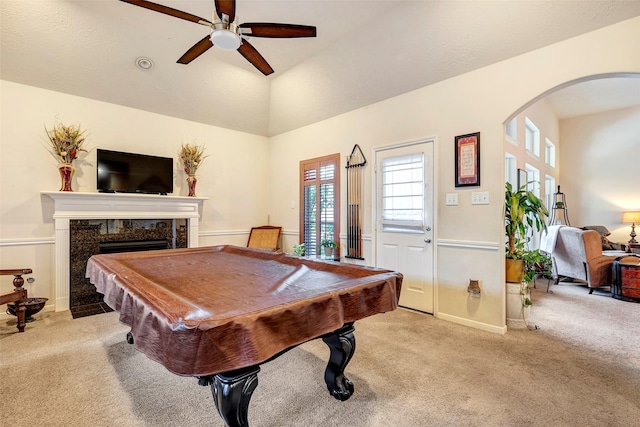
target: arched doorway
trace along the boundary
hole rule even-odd
[[[620,73],[616,74],[595,75],[567,82],[548,90],[527,103],[511,115],[504,123],[505,133],[504,151],[505,157],[505,180],[516,184],[521,174],[537,182],[536,189],[539,197],[549,204],[554,200],[552,196],[559,184],[566,197],[566,211],[572,226],[604,226],[610,231],[609,241],[625,243],[629,240],[630,224],[622,224],[622,212],[630,210],[640,210],[640,191],[636,185],[637,165],[635,161],[640,144],[640,73]]]

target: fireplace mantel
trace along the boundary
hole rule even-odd
[[[55,222],[56,288],[55,311],[69,310],[69,288],[70,220],[81,219],[164,219],[183,218],[188,220],[188,247],[198,247],[198,229],[203,203],[208,198],[202,197],[169,196],[142,194],[116,193],[70,192],[54,192],[44,191],[40,193],[54,200],[54,207],[53,218]]]

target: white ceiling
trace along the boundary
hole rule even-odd
[[[240,22],[280,22],[317,26],[318,37],[298,39],[249,39],[276,71],[266,78],[237,53],[213,48],[187,66],[175,61],[209,31],[206,27],[114,0],[1,0],[0,7],[1,28],[0,75],[2,79],[260,135],[275,135],[376,102],[605,26],[640,15],[640,1],[561,1],[557,0],[507,1],[471,0],[464,1],[336,0],[237,0],[237,15]],[[548,97],[563,118],[576,115],[576,107],[587,108],[605,100],[604,94],[638,94],[638,79],[622,79],[636,85],[630,89],[619,84],[590,97],[574,88],[566,98],[558,94]],[[211,20],[214,0],[156,0],[155,2]],[[149,72],[136,68],[135,60],[144,55],[156,64]],[[609,99],[606,108],[622,108]]]

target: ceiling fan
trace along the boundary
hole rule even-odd
[[[172,8],[144,0],[120,0],[127,3],[210,27],[210,35],[206,36],[189,49],[177,62],[183,64],[188,64],[205,52],[214,45],[225,50],[237,50],[247,60],[266,76],[275,72],[262,56],[245,38],[246,36],[272,38],[285,38],[316,37],[316,27],[303,25],[270,23],[247,23],[237,24],[235,15],[236,5],[235,0],[214,0],[215,8],[212,21]]]

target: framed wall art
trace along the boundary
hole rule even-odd
[[[479,132],[454,137],[455,139],[455,187],[476,186],[480,186],[480,132]]]

